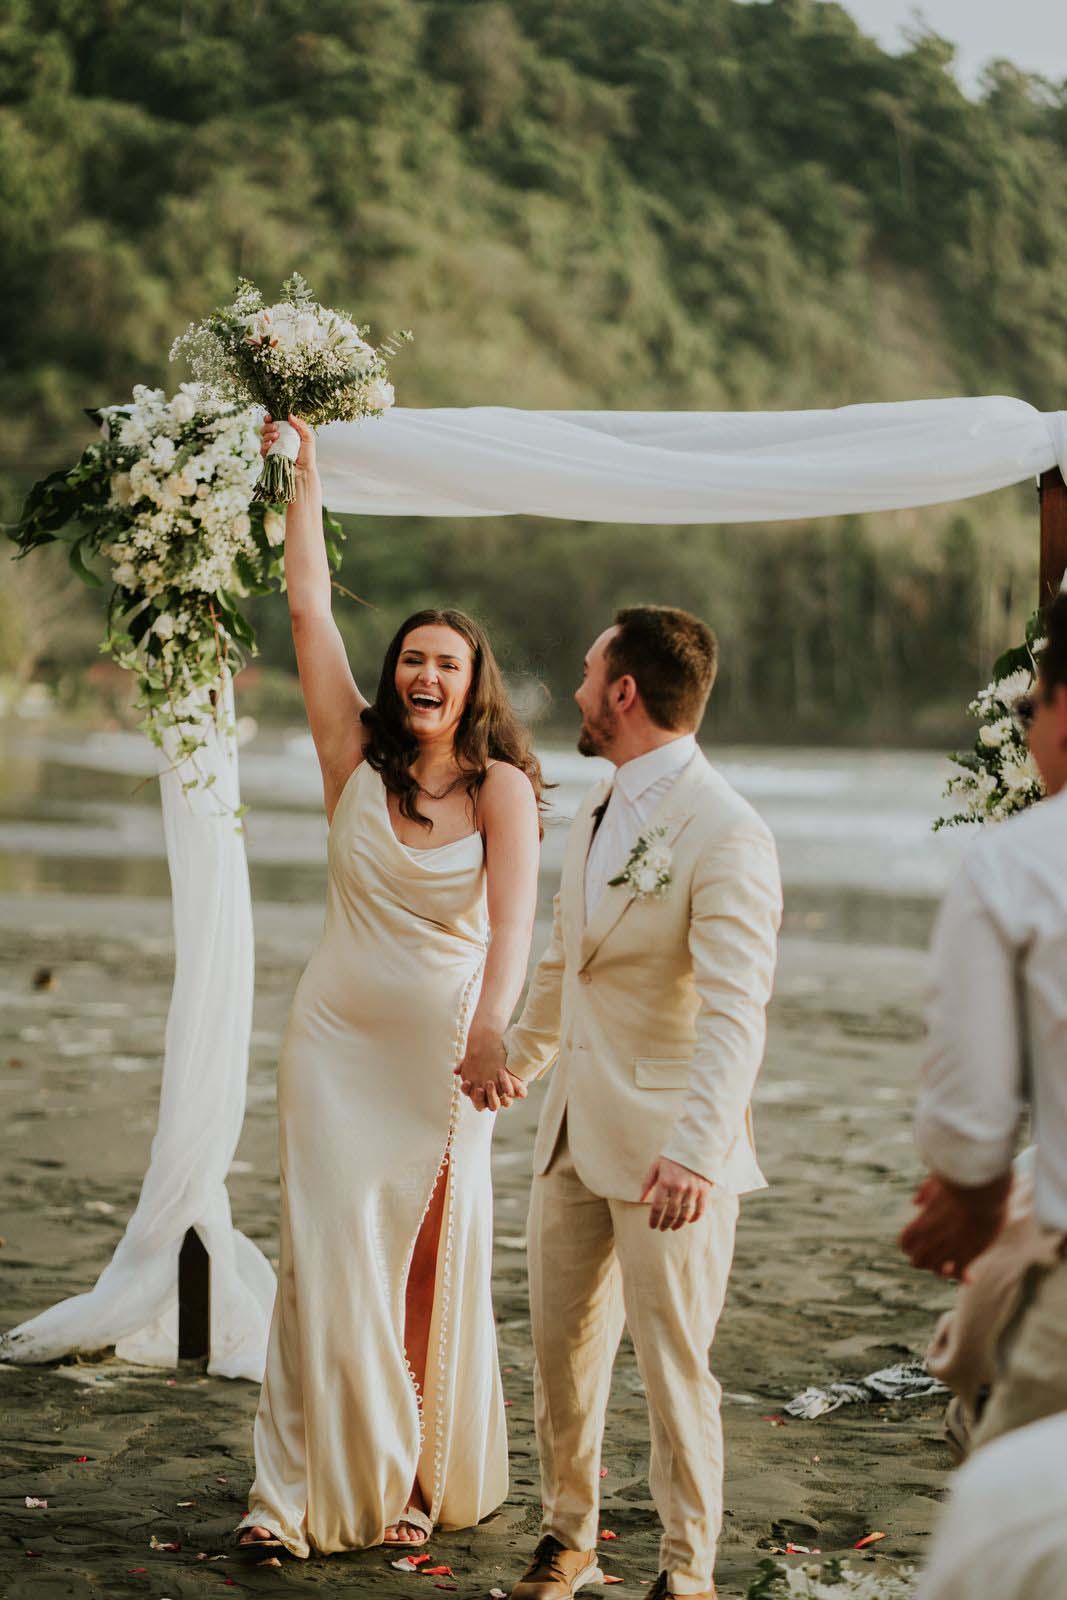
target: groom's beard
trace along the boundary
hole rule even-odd
[[[594,717],[583,719],[577,743],[577,748],[580,754],[587,757],[596,757],[605,755],[613,740],[614,730],[614,718],[606,696]]]

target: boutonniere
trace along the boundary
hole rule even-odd
[[[667,828],[660,826],[639,836],[621,873],[608,881],[610,886],[626,885],[638,899],[663,895],[672,880],[672,858],[669,848],[656,842],[666,836]]]

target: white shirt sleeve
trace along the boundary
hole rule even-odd
[[[983,898],[973,877],[973,859],[965,863],[949,890],[940,911],[931,948],[932,988],[927,1008],[928,1041],[917,1106],[916,1137],[921,1156],[935,1173],[964,1186],[981,1186],[1006,1172],[1011,1164],[1023,1103],[1023,1050],[1015,947]]]

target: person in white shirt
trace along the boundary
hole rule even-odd
[[[707,1359],[727,1286],[740,1194],[765,1186],[755,1154],[749,1101],[762,1058],[781,910],[781,889],[774,841],[762,820],[707,762],[694,740],[716,672],[716,643],[706,624],[680,610],[638,606],[621,612],[590,649],[576,699],[583,715],[579,750],[612,761],[616,775],[587,796],[570,832],[550,944],[536,971],[522,1015],[505,1037],[507,1071],[524,1083],[552,1070],[537,1133],[528,1241],[537,1430],[542,1476],[542,1538],[511,1600],[563,1600],[601,1577],[596,1555],[600,1453],[612,1367],[624,1324],[629,1327],[649,1401],[652,1442],[650,1487],[664,1528],[653,1598],[714,1596],[713,1567],[722,1518],[723,1449],[718,1386]]]
[[[1039,657],[1036,693],[1016,711],[1029,725],[1029,744],[1048,796],[1015,818],[987,830],[970,851],[942,907],[932,947],[933,987],[928,1014],[929,1042],[918,1102],[916,1142],[932,1173],[917,1193],[918,1214],[902,1235],[902,1246],[914,1265],[959,1278],[1001,1229],[1011,1177],[1012,1156],[1023,1111],[1029,1108],[1035,1145],[1034,1214],[1051,1248],[1049,1262],[1035,1263],[1027,1273],[1019,1310],[1003,1341],[1001,1366],[973,1442],[976,1448],[1005,1432],[1067,1407],[1067,811],[1067,594],[1060,594],[1046,613],[1047,643]]]
[[[1065,1600],[1067,1582],[1067,1412],[1029,1424],[995,1441],[969,1461],[956,1477],[916,1591],[916,1600]]]

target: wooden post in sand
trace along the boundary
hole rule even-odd
[[[179,1253],[178,1274],[178,1359],[206,1362],[210,1354],[210,1257],[195,1228],[190,1228],[186,1234]]]
[[[1067,485],[1059,467],[1053,467],[1042,474],[1039,483],[1041,537],[1039,602],[1042,606],[1059,591],[1067,566]]]

